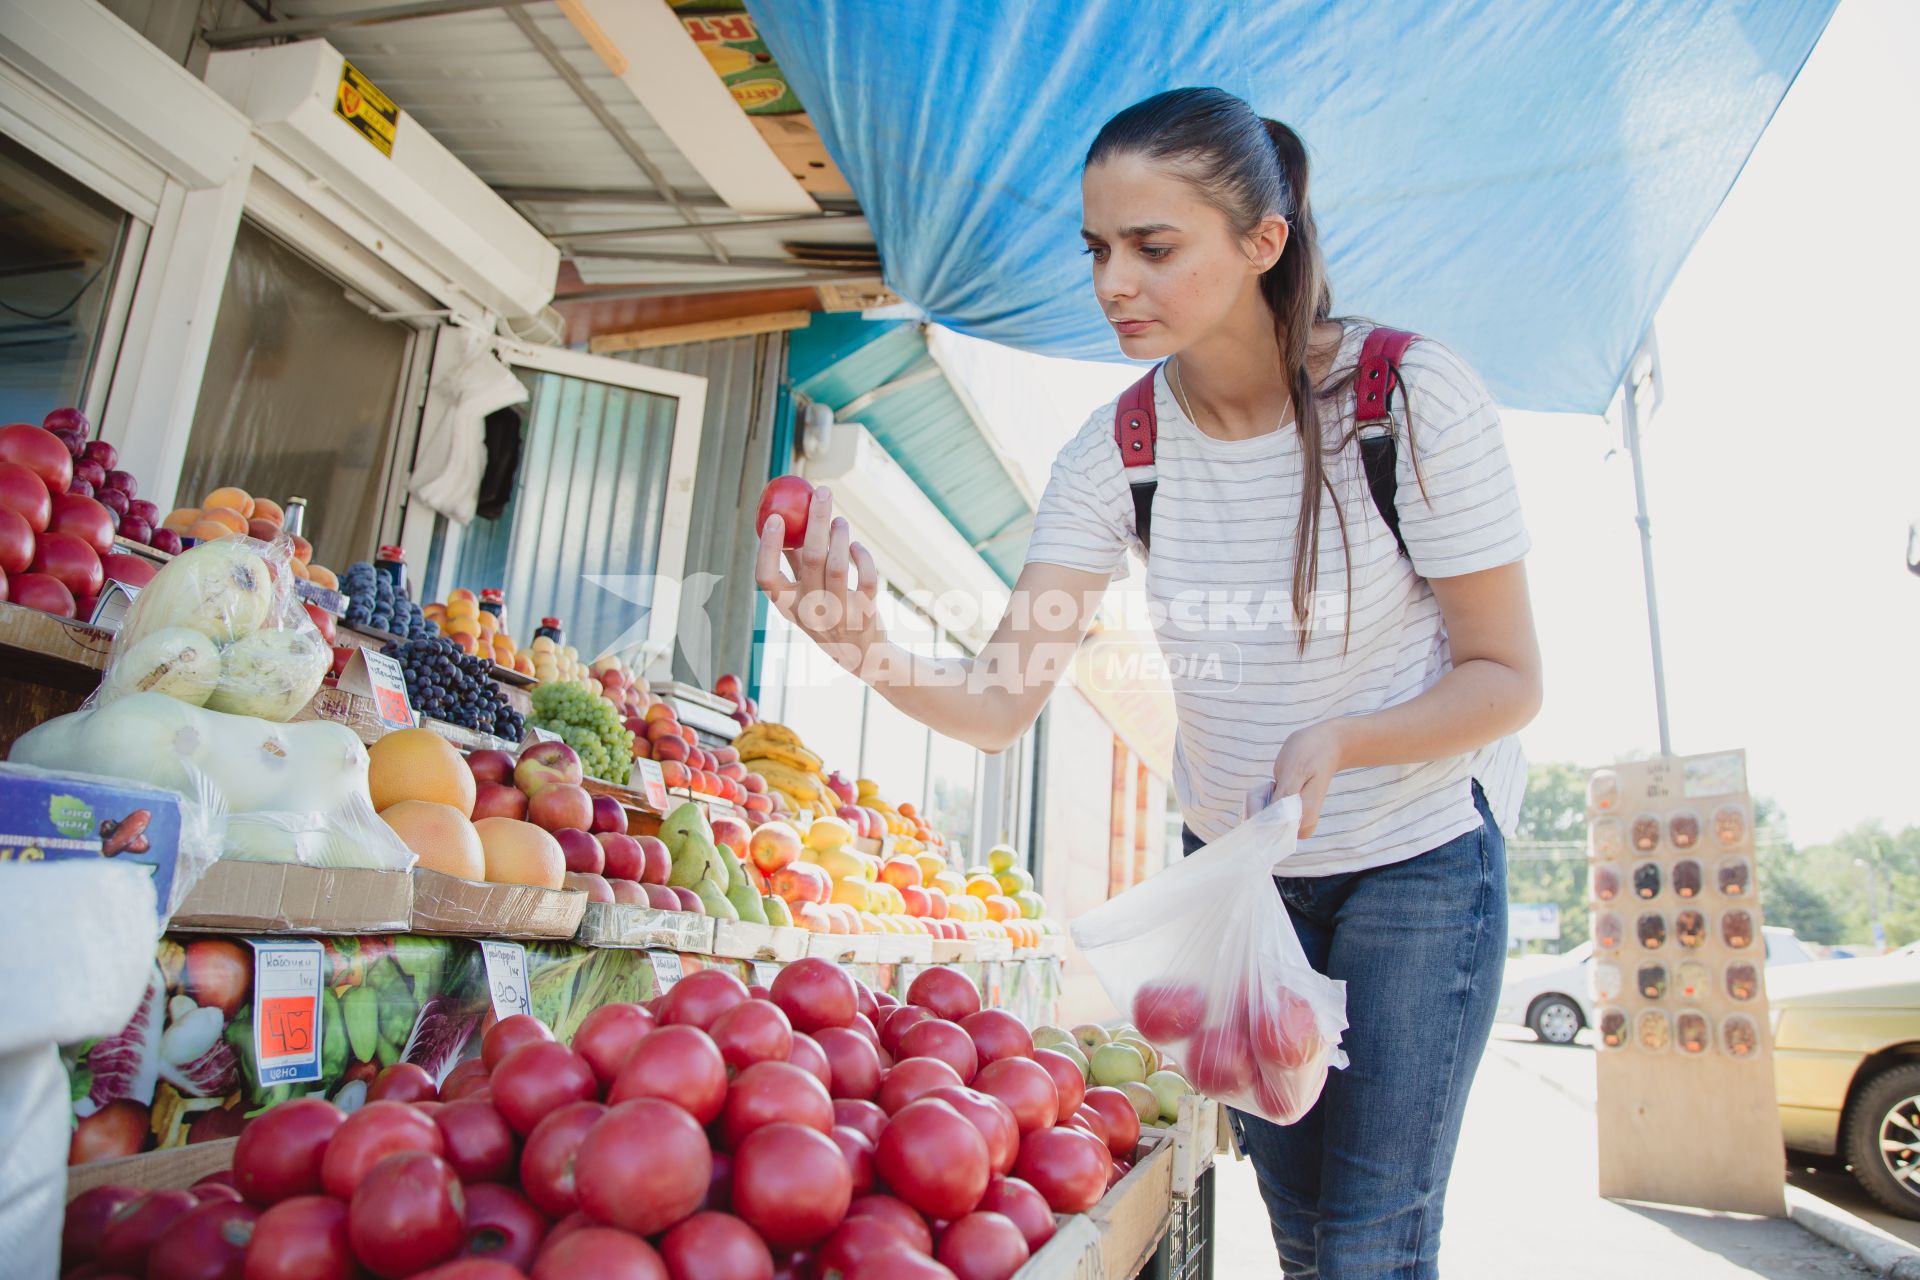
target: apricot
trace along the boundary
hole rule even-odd
[[[247,518],[235,509],[210,505],[202,510],[202,519],[217,521],[224,524],[235,534],[246,534],[248,527]]]
[[[183,536],[203,541],[211,541],[234,536],[236,531],[225,523],[217,520],[204,519],[196,522],[182,531]]]
[[[198,508],[178,508],[169,513],[164,519],[161,527],[173,530],[177,533],[185,534],[186,530],[202,518],[202,511]]]
[[[338,579],[333,571],[323,566],[308,564],[307,569],[308,577],[318,585],[330,590],[338,591],[339,587]]]
[[[281,527],[278,523],[257,518],[249,519],[246,532],[249,536],[261,541],[270,542],[280,533]]]
[[[293,554],[295,559],[304,564],[310,563],[313,553],[313,548],[308,540],[299,535],[289,535],[293,548]]]
[[[237,487],[228,486],[215,489],[206,496],[202,506],[209,508],[221,507],[233,510],[244,518],[252,518],[255,510],[255,500],[245,491]]]

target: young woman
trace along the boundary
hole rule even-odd
[[[1179,722],[1174,781],[1189,851],[1231,829],[1265,786],[1303,800],[1302,841],[1276,884],[1312,963],[1347,986],[1349,1067],[1330,1074],[1319,1102],[1292,1127],[1234,1114],[1241,1143],[1254,1162],[1286,1276],[1324,1279],[1434,1277],[1444,1193],[1470,1084],[1489,1033],[1504,961],[1506,916],[1503,828],[1516,818],[1526,769],[1514,735],[1539,709],[1542,679],[1522,559],[1529,546],[1494,404],[1476,374],[1442,344],[1422,337],[1400,357],[1396,434],[1400,547],[1370,492],[1356,433],[1355,369],[1370,323],[1334,317],[1310,208],[1305,147],[1292,131],[1218,89],[1181,89],[1151,98],[1110,119],[1091,146],[1083,175],[1084,233],[1096,294],[1129,357],[1162,360],[1151,385],[1158,430],[1149,541],[1143,546],[1114,428],[1117,402],[1097,410],[1056,459],[1010,608],[987,648],[973,661],[921,659],[889,644],[875,614],[876,568],[820,491],[786,577],[777,518],[762,531],[757,578],[781,612],[896,705],[934,729],[992,752],[1010,745],[1035,719],[1109,583],[1139,553],[1161,646],[1194,657],[1174,686]]]

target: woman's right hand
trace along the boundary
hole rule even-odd
[[[843,668],[859,676],[868,656],[887,642],[877,606],[878,572],[870,552],[851,540],[848,522],[832,514],[832,492],[823,485],[814,490],[808,516],[806,537],[798,550],[783,550],[784,522],[778,514],[771,515],[759,532],[755,580],[781,615],[820,646]],[[855,584],[848,587],[848,567],[854,570]],[[792,577],[780,567],[783,555]]]

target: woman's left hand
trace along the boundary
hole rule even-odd
[[[1302,804],[1302,816],[1299,835],[1303,838],[1311,835],[1316,827],[1321,808],[1334,775],[1342,768],[1342,723],[1336,719],[1313,725],[1289,735],[1274,764],[1275,798],[1299,794]]]

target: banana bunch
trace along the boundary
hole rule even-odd
[[[746,727],[732,742],[742,762],[751,766],[756,761],[770,761],[782,764],[802,774],[813,775],[817,786],[824,787],[824,778],[819,776],[823,763],[820,757],[805,747],[798,734],[786,726],[772,722],[760,721]]]

